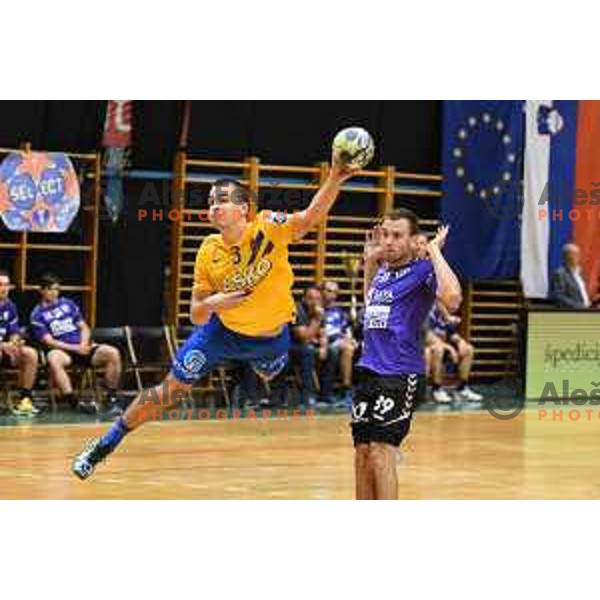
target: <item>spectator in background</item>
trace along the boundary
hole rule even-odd
[[[326,359],[327,351],[322,295],[320,289],[316,286],[311,286],[305,290],[302,300],[296,306],[296,321],[292,329],[292,336],[293,342],[290,353],[293,362],[299,367],[301,383],[301,404],[313,409],[316,405],[316,394],[314,376],[317,358]]]
[[[274,407],[287,406],[285,390],[285,371],[281,373],[267,383],[261,380],[248,362],[240,361],[234,361],[234,368],[232,372],[232,378],[234,383],[232,397],[233,408],[255,409],[261,407],[265,408]]]
[[[11,284],[8,271],[0,270],[0,368],[18,368],[19,401],[16,407],[11,408],[14,415],[21,416],[33,416],[40,412],[32,402],[32,389],[36,378],[38,362],[38,355],[35,349],[26,345],[21,333],[16,305],[8,298]]]
[[[320,373],[320,398],[323,403],[330,405],[334,404],[333,393],[333,387],[336,373],[339,365],[342,381],[342,390],[341,403],[348,408],[352,406],[352,375],[353,357],[358,345],[352,335],[351,328],[345,313],[342,308],[336,305],[339,289],[338,284],[333,281],[325,281],[321,287],[323,301],[326,342],[326,356],[322,363]]]
[[[552,277],[551,288],[551,297],[557,306],[563,308],[580,309],[589,308],[591,304],[586,285],[581,273],[580,260],[580,251],[578,246],[572,243],[564,244],[562,251],[563,266],[558,268],[554,273]]]
[[[84,320],[76,303],[69,299],[61,297],[60,279],[53,274],[46,274],[41,278],[40,291],[41,301],[32,311],[30,320],[36,339],[46,347],[47,361],[52,379],[61,392],[69,407],[87,412],[99,408],[81,404],[74,395],[72,384],[66,369],[72,365],[104,369],[104,382],[107,394],[106,411],[115,415],[122,411],[117,395],[117,391],[121,373],[121,358],[118,349],[108,345],[93,344],[90,328]]]
[[[439,403],[450,403],[453,399],[448,392],[442,386],[444,364],[446,360],[458,368],[459,383],[454,393],[455,399],[477,402],[483,399],[481,395],[471,390],[468,384],[474,356],[474,349],[472,345],[459,335],[457,328],[461,318],[450,314],[440,302],[436,302],[429,316],[429,325],[426,337],[425,359],[427,371],[431,375],[433,399]]]
[[[232,365],[233,367],[231,374],[233,382],[231,393],[232,399],[232,404],[235,409],[241,408],[252,409],[258,407],[258,386],[259,384],[258,377],[252,368],[247,362],[241,361],[233,361]]]
[[[422,233],[419,233],[414,236],[413,244],[414,246],[414,258],[421,260],[426,260],[429,258],[427,248],[428,242],[428,238],[426,234]]]

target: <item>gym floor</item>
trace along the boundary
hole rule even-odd
[[[70,473],[70,460],[87,439],[106,430],[106,424],[88,416],[44,415],[30,421],[9,416],[0,418],[0,499],[352,499],[354,491],[353,455],[347,414],[337,412],[293,419],[289,410],[288,419],[181,420],[151,423],[131,435],[87,483],[78,481]],[[497,420],[481,409],[437,407],[426,405],[416,414],[411,433],[398,455],[399,497],[409,499],[575,499],[600,498],[600,454],[596,453],[599,420],[571,419],[566,410],[561,418],[541,414],[537,408],[530,407],[512,420]]]

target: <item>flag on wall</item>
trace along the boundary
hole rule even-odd
[[[526,102],[526,141],[524,167],[524,201],[521,247],[521,275],[525,296],[535,298],[547,297],[552,272],[561,265],[562,246],[568,242],[575,242],[581,249],[583,275],[591,295],[597,291],[600,274],[600,179],[600,101],[567,101],[539,100]]]
[[[533,100],[529,101],[449,101],[444,103],[443,162],[444,179],[441,218],[451,226],[446,253],[453,267],[466,278],[472,279],[521,277],[524,293],[529,298],[547,298],[552,272],[561,265],[562,248],[566,242],[575,242],[581,249],[583,274],[591,296],[598,291],[600,277],[600,101]]]
[[[132,100],[108,100],[102,145],[105,149],[104,158],[104,200],[107,211],[114,224],[118,219],[124,202],[123,179],[123,173],[128,164],[130,148],[132,144],[133,137]]]
[[[524,127],[523,101],[446,101],[444,105],[443,142],[443,198],[441,210],[441,220],[451,226],[445,253],[453,267],[464,277],[473,279],[517,277],[519,272],[521,193],[521,163]]]

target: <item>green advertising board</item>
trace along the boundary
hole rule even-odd
[[[575,390],[584,390],[587,397],[600,398],[600,311],[532,311],[528,313],[526,398],[537,400],[542,397],[575,398],[585,397],[583,393]]]

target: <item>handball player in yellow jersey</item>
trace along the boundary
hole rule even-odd
[[[209,195],[210,221],[220,232],[208,236],[201,245],[196,260],[190,314],[191,320],[197,327],[178,353],[171,370],[162,384],[137,396],[123,416],[116,420],[104,436],[90,441],[82,452],[75,457],[72,468],[75,475],[86,480],[102,460],[115,449],[128,433],[156,415],[158,408],[165,409],[181,400],[194,382],[227,358],[248,361],[259,376],[266,380],[272,379],[285,368],[290,343],[289,324],[294,318],[294,304],[292,294],[293,275],[288,256],[288,245],[301,239],[312,229],[325,220],[339,193],[341,184],[355,173],[356,169],[339,162],[334,158],[328,177],[306,210],[288,215],[278,212],[262,211],[252,218],[252,204],[249,190],[235,180],[223,179],[214,183]]]

